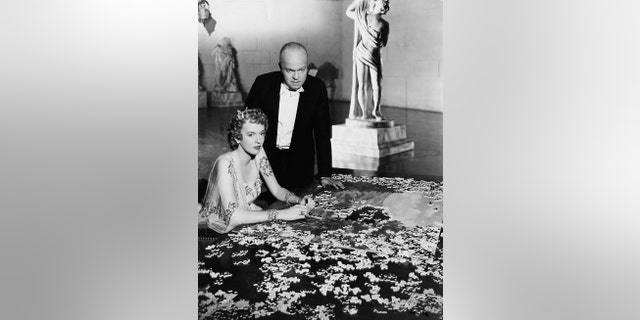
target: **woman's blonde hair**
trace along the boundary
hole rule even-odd
[[[248,108],[243,111],[238,110],[237,114],[233,116],[231,120],[227,129],[227,138],[230,149],[234,150],[238,148],[238,142],[235,140],[242,140],[242,136],[241,131],[243,125],[247,122],[259,124],[263,125],[265,127],[265,131],[268,130],[268,121],[266,116],[262,110],[258,109],[248,109]]]

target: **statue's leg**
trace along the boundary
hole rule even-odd
[[[367,119],[371,118],[370,115],[370,95],[369,97],[370,88],[369,71],[368,73],[369,68],[366,66],[362,69],[364,69],[364,74],[363,79],[364,85],[362,86],[363,98],[363,102],[361,105],[362,112],[363,116],[362,117],[363,119]]]
[[[366,78],[367,68],[362,62],[358,62],[356,70],[357,71],[358,87],[358,101],[360,108],[362,112],[361,119],[367,119],[366,106],[366,94],[367,86],[366,88],[368,82]]]
[[[357,61],[353,58],[353,63],[352,82],[351,95],[349,112],[348,119],[352,119],[356,118],[356,113],[357,95],[358,84],[357,75],[357,70],[356,72],[357,66]]]
[[[372,86],[373,100],[373,104],[372,115],[378,120],[383,120],[386,118],[382,114],[380,110],[381,96],[381,77],[377,70],[372,69],[370,74]]]

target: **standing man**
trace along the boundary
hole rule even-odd
[[[331,128],[328,98],[325,85],[322,81],[312,76],[307,77],[308,56],[305,47],[299,43],[289,42],[281,48],[279,58],[279,71],[270,72],[257,77],[248,95],[246,105],[250,108],[261,108],[268,118],[269,128],[264,141],[264,148],[277,179],[282,186],[296,192],[312,184],[314,177],[314,163],[317,153],[318,174],[322,186],[332,186],[338,189],[345,189],[343,184],[330,178],[331,170]]]

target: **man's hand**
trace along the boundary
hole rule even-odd
[[[305,195],[302,199],[300,203],[300,205],[306,206],[309,210],[311,210],[315,208],[315,202],[310,195]]]
[[[342,182],[331,179],[333,178],[327,177],[322,177],[320,182],[323,187],[330,186],[331,186],[336,189],[341,190],[345,189],[345,188]]]

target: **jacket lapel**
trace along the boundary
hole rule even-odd
[[[303,84],[304,91],[300,93],[296,115],[296,116],[294,124],[294,132],[295,132],[297,128],[301,125],[303,117],[304,112],[306,111],[304,106],[309,106],[310,104],[309,97],[310,95],[308,91],[309,89],[305,86]]]
[[[274,81],[269,84],[269,88],[267,91],[265,99],[267,103],[263,108],[269,121],[269,125],[268,136],[270,141],[269,145],[276,146],[278,125],[280,93],[280,84],[282,81],[282,76],[280,75],[276,78],[280,81]]]

